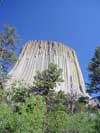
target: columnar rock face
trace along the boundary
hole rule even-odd
[[[86,96],[85,87],[83,78],[78,61],[74,50],[65,45],[64,44],[52,41],[41,41],[35,40],[37,41],[28,41],[24,46],[21,51],[19,58],[17,62],[13,68],[9,73],[8,75],[11,77],[8,82],[8,84],[12,84],[15,81],[19,81],[24,80],[27,84],[31,86],[34,80],[34,76],[38,70],[41,71],[48,68],[48,64],[51,63],[57,64],[59,67],[63,69],[62,77],[64,81],[61,85],[59,85],[54,89],[57,91],[61,90],[65,92],[65,93],[69,93],[74,92],[80,95]]]

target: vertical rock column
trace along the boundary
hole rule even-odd
[[[31,86],[33,84],[34,78],[33,78],[38,70],[41,71],[42,71],[48,68],[48,64],[52,62],[52,63],[56,64],[61,68],[63,69],[62,77],[64,81],[59,87],[59,85],[54,89],[57,91],[61,90],[65,92],[66,93],[71,93],[71,90],[79,95],[83,95],[86,96],[85,87],[83,78],[78,61],[74,50],[67,46],[61,43],[56,42],[52,41],[39,41],[35,40],[37,41],[28,41],[24,46],[19,56],[19,58],[17,62],[13,68],[9,73],[8,75],[11,77],[8,82],[9,86],[10,85],[15,81],[19,81],[24,80],[27,84]]]

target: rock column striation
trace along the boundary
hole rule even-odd
[[[87,96],[87,94],[85,90],[85,86],[83,78],[78,61],[74,50],[71,48],[61,43],[60,43],[53,41],[42,41],[36,40],[34,41],[29,41],[26,43],[22,49],[17,62],[13,68],[9,73],[10,79],[8,80],[8,84],[10,85],[15,81],[19,81],[23,80],[25,81],[27,85],[31,86],[33,84],[35,73],[36,75],[36,71],[42,71],[48,68],[48,64],[51,63],[57,64],[59,67],[63,69],[62,77],[64,81],[64,82],[57,86],[55,89],[57,91],[61,90],[65,92],[65,93],[69,93],[73,92],[79,94],[77,95]]]

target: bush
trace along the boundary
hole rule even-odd
[[[13,110],[9,108],[8,107],[5,103],[1,103],[0,106],[0,132],[3,133],[27,133],[29,132],[36,133],[36,130],[39,133],[43,132],[42,131],[43,124],[45,113],[45,105],[43,97],[39,96],[37,96],[33,97],[27,98],[25,103],[20,103],[19,106],[16,106],[20,109],[19,110],[18,112],[13,112]]]
[[[65,130],[65,131],[67,130],[76,131],[80,131],[78,132],[82,133],[86,132],[93,133],[93,126],[94,124],[92,120],[90,119],[92,118],[88,118],[88,116],[84,113],[79,113],[71,115],[72,114],[67,114],[66,112],[62,111],[56,111],[54,112],[50,112],[48,115],[47,131],[49,132],[52,131],[55,133],[59,133],[58,132],[60,133]]]

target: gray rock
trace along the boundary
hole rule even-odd
[[[63,69],[62,77],[64,81],[64,82],[59,85],[55,88],[55,91],[63,90],[65,93],[69,93],[74,92],[78,94],[76,95],[83,96],[88,96],[88,95],[85,90],[85,86],[83,78],[78,61],[74,50],[71,48],[61,43],[60,43],[53,41],[42,41],[36,40],[34,41],[28,41],[24,46],[21,51],[19,58],[17,62],[13,68],[9,73],[10,78],[7,83],[9,85],[10,85],[15,81],[21,81],[21,80],[25,81],[27,85],[31,86],[33,84],[34,78],[33,78],[36,73],[36,71],[43,71],[43,70],[48,68],[48,64],[52,62],[52,63],[56,64],[61,68]]]

